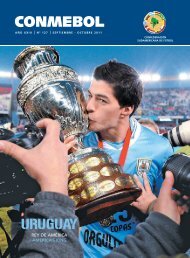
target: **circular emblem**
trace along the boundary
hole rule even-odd
[[[113,190],[115,186],[115,183],[113,181],[109,180],[104,180],[106,181],[102,181],[99,185],[99,189],[104,192],[107,192]]]
[[[89,198],[90,198],[90,199],[95,197],[98,192],[98,188],[97,185],[91,185],[89,186],[81,192],[81,195],[82,199],[86,199],[85,200]]]
[[[113,173],[113,169],[108,167],[109,166],[107,166],[103,167],[100,171],[100,173],[104,176],[111,176]]]
[[[86,200],[87,198],[88,200],[88,195],[86,191],[87,190],[83,190],[81,193],[81,197]]]
[[[98,187],[96,185],[92,185],[88,187],[87,186],[87,190],[86,188],[88,194],[90,197],[91,198],[95,197],[95,196],[98,192]]]
[[[76,174],[84,170],[84,165],[80,162],[78,162],[76,163],[72,165],[71,165],[69,169],[71,174]]]
[[[144,27],[146,31],[152,34],[158,34],[164,31],[164,30],[166,26],[166,20],[163,14],[157,11],[152,11],[154,12],[149,12],[145,17],[143,23]]]
[[[95,166],[94,167],[99,165],[101,161],[100,160],[99,158],[95,157],[90,157],[90,159],[89,157],[85,163],[87,166],[91,167]]]
[[[73,191],[81,187],[83,183],[83,180],[80,178],[76,178],[72,180],[71,180],[68,185],[69,190]]]
[[[83,180],[90,183],[91,182],[95,182],[100,176],[99,172],[97,171],[88,171],[90,172],[86,172],[84,178],[83,176]]]
[[[128,183],[128,181],[126,177],[122,176],[121,176],[117,178],[116,178],[115,182],[117,186],[118,185],[120,187],[126,187]]]

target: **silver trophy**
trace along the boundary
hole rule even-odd
[[[18,90],[17,95],[18,102],[30,122],[34,124],[42,118],[51,118],[59,121],[64,132],[64,138],[74,134],[78,140],[77,146],[74,152],[69,155],[69,180],[68,184],[69,196],[75,201],[76,207],[76,214],[78,215],[81,225],[87,224],[104,218],[126,206],[126,203],[132,202],[140,195],[141,191],[135,184],[131,176],[124,174],[121,168],[118,164],[114,164],[111,158],[103,150],[96,148],[84,148],[82,141],[83,136],[88,132],[88,120],[86,112],[86,104],[84,94],[76,73],[73,69],[67,66],[59,64],[59,56],[57,52],[53,47],[47,46],[36,46],[27,48],[16,57],[14,64],[14,71],[21,80]]]
[[[57,119],[61,124],[62,129],[64,129],[65,137],[73,134],[79,137],[87,132],[88,124],[87,116],[85,114],[85,100],[82,88],[78,80],[78,76],[74,70],[67,66],[59,64],[59,56],[55,49],[51,47],[35,46],[37,47],[31,47],[26,49],[17,56],[14,63],[14,70],[17,75],[22,81],[18,89],[17,94],[18,102],[26,116],[27,116],[31,123],[35,123],[43,118],[50,118]]]

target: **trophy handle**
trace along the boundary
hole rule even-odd
[[[80,149],[84,149],[85,147],[83,143],[83,138],[85,137],[81,134],[77,136],[77,141],[78,151]]]

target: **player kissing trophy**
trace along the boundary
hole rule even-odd
[[[14,71],[21,80],[17,93],[18,102],[24,113],[33,125],[42,118],[50,118],[58,120],[64,133],[65,138],[74,134],[78,142],[76,148],[69,155],[69,180],[68,185],[69,195],[74,201],[76,205],[76,213],[79,218],[81,226],[104,218],[105,218],[124,207],[138,198],[141,193],[141,191],[134,182],[132,176],[123,173],[121,166],[112,162],[112,158],[101,149],[97,148],[85,148],[82,143],[83,136],[88,132],[88,118],[86,112],[86,103],[83,91],[76,72],[68,66],[59,64],[59,56],[57,52],[53,47],[47,46],[35,46],[24,49],[16,58],[14,64]]]

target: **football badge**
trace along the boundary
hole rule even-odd
[[[103,227],[108,227],[115,221],[113,216],[111,214],[111,216],[100,221],[99,220],[99,224]]]
[[[163,14],[157,11],[152,11],[154,12],[149,12],[145,17],[143,23],[144,27],[146,31],[152,34],[158,34],[164,31],[164,30],[166,26],[166,20]]]
[[[144,158],[141,158],[137,159],[137,173],[139,176],[143,176],[142,175],[144,172],[147,173],[149,172],[151,166],[152,160]]]

